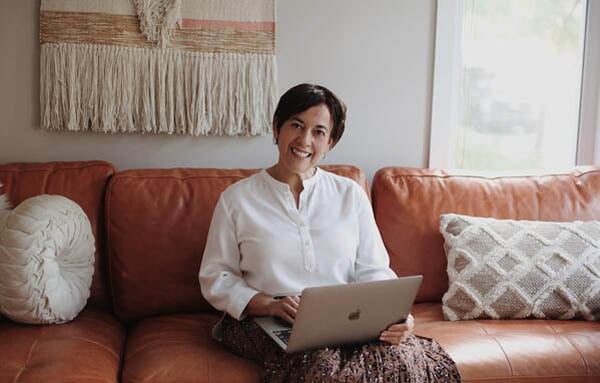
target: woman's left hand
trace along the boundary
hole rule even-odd
[[[412,333],[414,326],[414,318],[410,313],[404,323],[390,325],[388,328],[381,333],[379,339],[382,341],[389,343],[393,345],[399,345],[408,335]]]

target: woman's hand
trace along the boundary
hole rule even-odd
[[[287,296],[279,298],[275,298],[263,293],[258,293],[250,300],[244,312],[245,314],[253,316],[273,316],[278,317],[291,324],[293,323],[297,312],[300,300],[300,297],[296,296]]]
[[[404,323],[390,325],[387,329],[382,332],[379,339],[382,341],[389,343],[393,345],[399,345],[408,335],[412,333],[414,326],[414,318],[410,313]]]
[[[278,317],[282,319],[291,324],[293,324],[299,306],[300,298],[297,296],[286,296],[281,298],[273,299],[269,307],[269,315]]]

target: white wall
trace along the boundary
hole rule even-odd
[[[378,168],[391,165],[423,167],[427,165],[431,98],[435,18],[435,0],[277,0],[277,53],[280,93],[299,82],[317,82],[329,87],[347,103],[349,111],[346,133],[338,145],[329,155],[326,162],[352,164],[363,168],[370,178]],[[112,162],[118,169],[160,167],[265,167],[276,161],[276,152],[270,137],[251,138],[132,135],[107,135],[87,133],[63,133],[40,131],[39,126],[39,0],[2,0],[0,4],[0,137],[0,162],[103,159]]]

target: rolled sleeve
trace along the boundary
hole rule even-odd
[[[199,273],[199,281],[203,295],[210,304],[220,311],[225,311],[234,318],[241,319],[244,311],[251,298],[259,292],[249,286],[243,278],[240,268],[240,255],[234,227],[224,198],[221,196],[215,208],[209,230],[205,249]]]
[[[249,302],[249,301],[259,292],[251,288],[245,287],[240,287],[239,290],[231,300],[226,310],[232,317],[238,320],[242,320],[244,316],[244,311]]]
[[[355,275],[356,281],[368,281],[383,280],[397,278],[397,274],[389,267],[390,261],[379,231],[375,221],[371,205],[365,193],[359,188],[356,194],[357,217],[359,230],[359,241],[355,266]]]

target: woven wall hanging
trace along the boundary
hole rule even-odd
[[[277,96],[275,53],[275,0],[42,0],[40,19],[41,65],[41,128],[49,130],[88,131],[111,133],[171,133],[196,135],[262,135],[270,133],[272,116]]]

